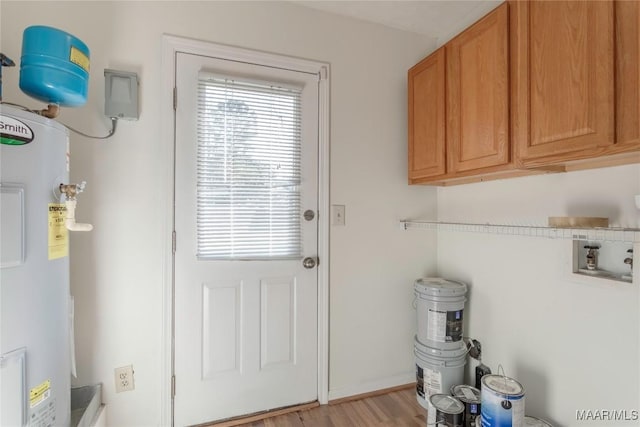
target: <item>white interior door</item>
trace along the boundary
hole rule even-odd
[[[317,269],[311,265],[317,256],[318,152],[318,75],[181,53],[176,58],[175,230],[176,234],[175,269],[175,366],[176,386],[174,420],[177,426],[196,424],[316,400],[318,396]],[[312,211],[313,218],[303,216],[304,211]]]

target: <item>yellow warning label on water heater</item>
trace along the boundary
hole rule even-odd
[[[69,60],[73,63],[81,67],[87,72],[89,72],[90,63],[89,59],[85,54],[75,47],[71,47]]]
[[[51,260],[68,256],[68,231],[65,226],[66,212],[66,208],[64,204],[58,204],[50,203],[48,209],[48,259]]]
[[[29,394],[30,408],[33,408],[41,403],[49,397],[50,393],[51,381],[48,379],[43,382],[35,387],[31,388]]]

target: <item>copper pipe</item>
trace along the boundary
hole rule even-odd
[[[40,115],[49,118],[54,118],[58,116],[59,112],[59,106],[56,104],[49,104],[46,109],[41,110],[37,112]]]

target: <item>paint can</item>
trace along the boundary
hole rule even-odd
[[[454,349],[458,348],[463,336],[463,314],[467,288],[465,284],[440,278],[420,278],[414,284],[414,293],[416,300],[418,340],[427,346],[444,349]]]
[[[423,344],[415,336],[414,350],[416,369],[416,397],[421,406],[428,409],[428,400],[431,395],[441,393],[446,393],[450,390],[452,386],[462,383],[464,376],[464,367],[466,363],[467,349],[463,342],[458,343],[458,349],[446,350],[429,347]]]
[[[526,415],[524,418],[524,423],[525,427],[553,427],[553,425],[542,419]]]
[[[480,423],[481,401],[481,392],[477,388],[467,385],[462,384],[451,387],[451,394],[463,403],[465,407],[465,410],[463,418],[463,423],[464,427],[479,427]]]
[[[446,394],[439,393],[429,397],[429,405],[427,415],[427,427],[463,427],[464,404],[454,397]]]
[[[505,375],[486,375],[482,377],[481,400],[481,427],[524,427],[525,395],[523,386],[517,381]]]

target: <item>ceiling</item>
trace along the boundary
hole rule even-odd
[[[384,25],[390,27],[420,34],[426,36],[436,38],[439,45],[443,44],[465,28],[483,16],[498,5],[502,1],[486,0],[370,0],[311,1],[299,0],[294,3],[304,6],[324,11]]]

